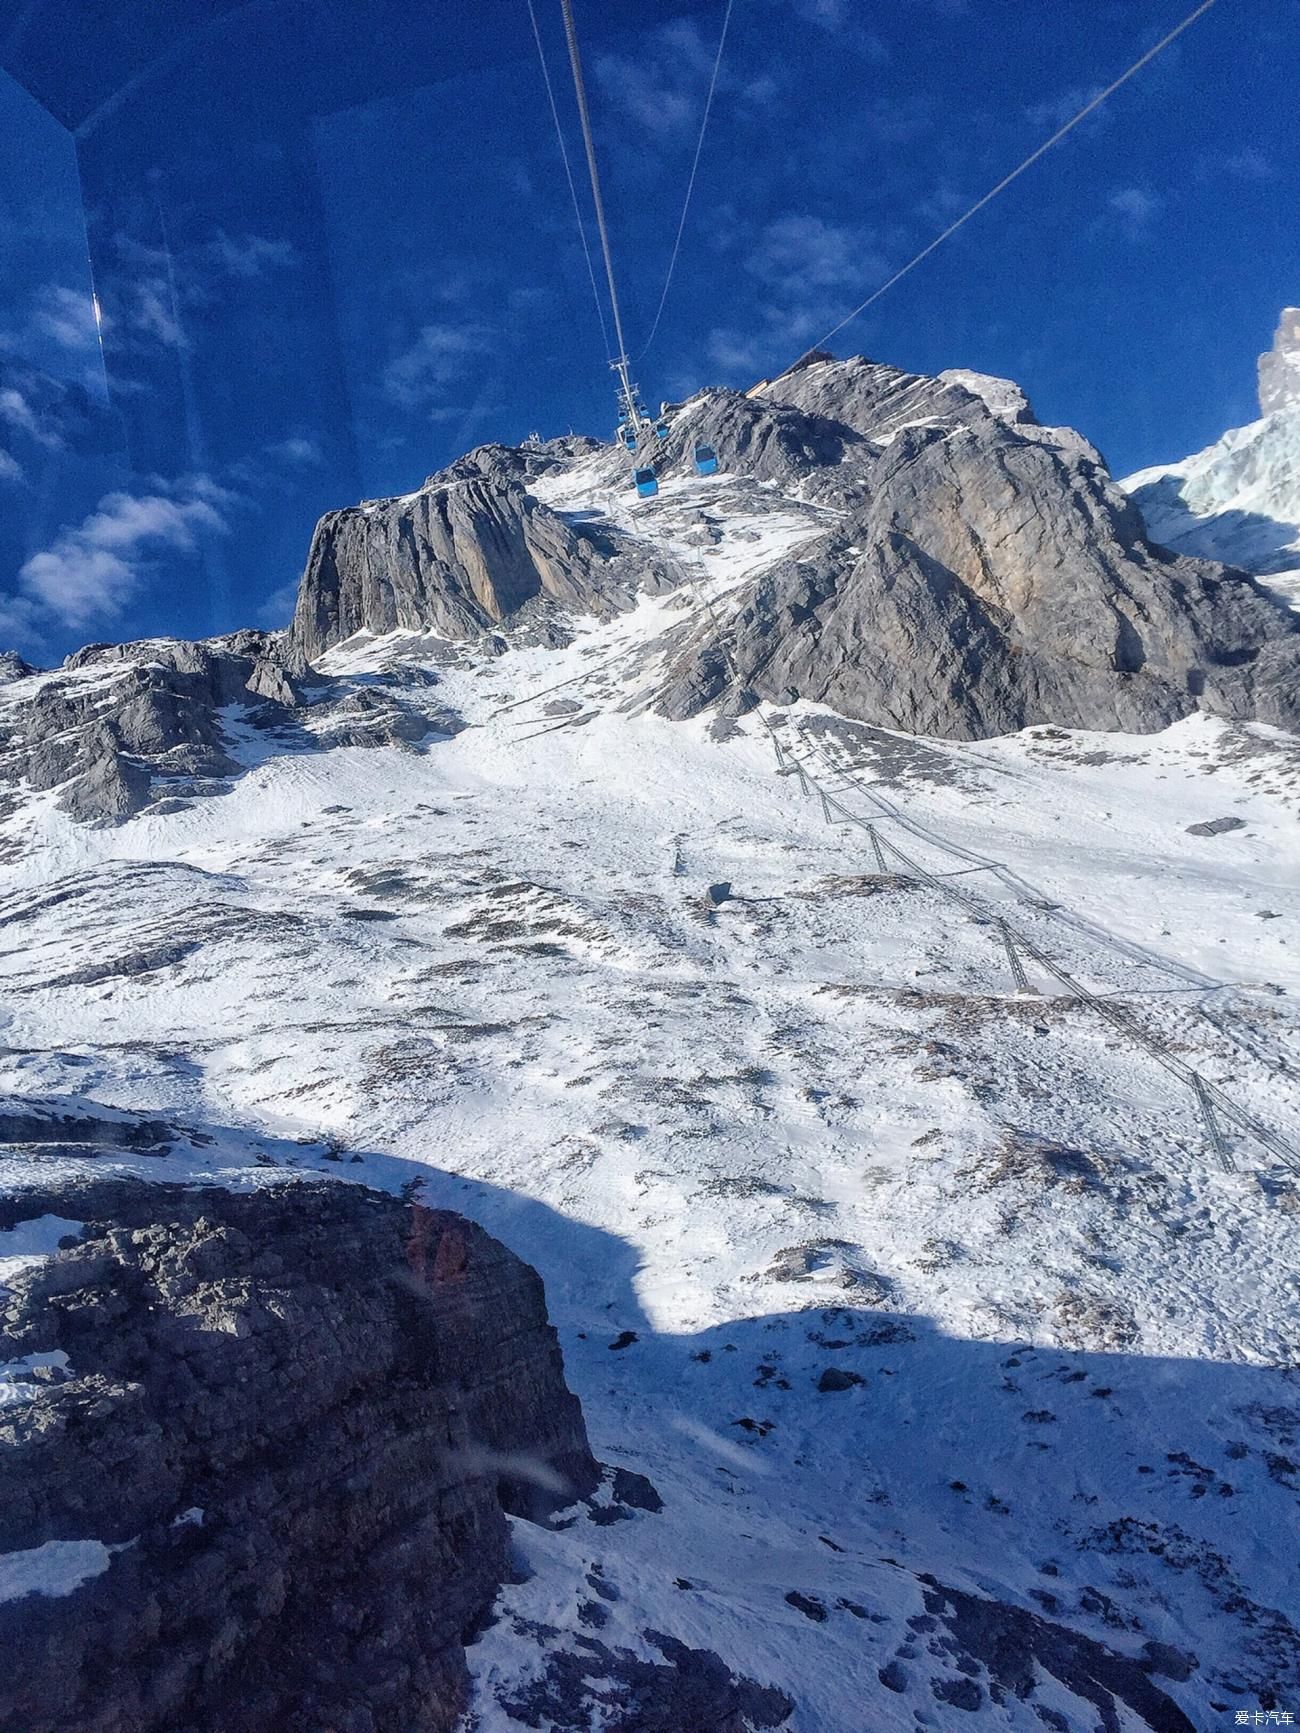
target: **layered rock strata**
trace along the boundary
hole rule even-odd
[[[63,1249],[20,1270],[0,1293],[0,1351],[11,1397],[0,1412],[0,1649],[23,1660],[0,1675],[0,1724],[33,1733],[283,1733],[450,1733],[468,1699],[463,1647],[509,1571],[506,1511],[536,1517],[593,1489],[598,1478],[535,1272],[466,1219],[353,1186],[306,1180],[246,1192],[96,1180],[10,1196],[0,1203],[0,1229],[35,1220],[71,1228]]]
[[[59,805],[76,819],[118,823],[149,803],[156,778],[181,792],[236,772],[220,713],[227,705],[277,713],[298,701],[298,689],[273,635],[250,631],[206,643],[166,640],[119,645],[91,645],[69,658],[62,671],[46,676],[5,715],[0,726],[0,781],[23,782],[35,792],[59,788]]]
[[[1300,727],[1300,634],[1293,619],[1245,574],[1151,546],[1138,512],[1114,485],[1098,455],[1074,436],[1006,421],[959,387],[880,377],[891,371],[856,362],[811,367],[770,387],[861,428],[888,426],[858,498],[833,533],[755,579],[737,600],[730,623],[700,629],[671,670],[659,704],[668,716],[687,716],[733,693],[816,700],[860,721],[910,732],[965,739],[1004,733],[1037,723],[1146,733],[1197,710]]]
[[[629,604],[645,574],[616,539],[553,512],[527,491],[522,479],[547,463],[503,447],[484,447],[429,480],[413,494],[328,513],[316,527],[289,636],[294,652],[309,661],[361,630],[380,636],[400,628],[436,633],[444,638],[467,639],[516,616],[529,604],[548,601],[579,612],[607,614]]]
[[[1198,709],[1295,728],[1300,722],[1300,632],[1277,602],[1242,572],[1154,547],[1138,512],[1111,479],[1100,453],[1073,430],[1040,426],[1019,388],[969,372],[926,378],[864,359],[817,357],[746,394],[712,389],[673,409],[653,464],[663,482],[691,476],[696,442],[713,446],[721,475],[709,507],[725,541],[728,504],[751,514],[758,499],[816,503],[840,515],[836,531],[753,579],[724,631],[701,618],[669,665],[659,707],[681,717],[726,698],[806,696],[874,725],[956,738],[984,737],[1039,723],[1146,733]],[[527,449],[482,448],[408,496],[329,515],[317,529],[292,630],[294,653],[309,660],[357,632],[426,631],[458,639],[521,621],[541,597],[558,608],[601,613],[627,605],[638,589],[682,582],[686,571],[649,563],[659,501],[619,530],[604,505],[627,480],[620,455],[570,441]],[[592,507],[554,511],[529,490],[579,470]]]

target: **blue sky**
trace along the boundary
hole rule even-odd
[[[608,371],[523,1],[465,13],[436,73],[352,105],[332,88],[301,124],[283,119],[282,69],[246,35],[243,13],[274,14],[277,0],[259,0],[202,43],[207,60],[177,57],[82,133],[82,178],[72,135],[0,71],[0,641],[49,662],[86,640],[283,623],[317,514],[358,497],[405,491],[475,442],[576,429],[608,434],[613,420]],[[1195,449],[1255,414],[1254,363],[1284,304],[1300,302],[1300,154],[1294,140],[1300,0],[1221,0],[1181,40],[836,340],[834,346],[925,372],[961,365],[1018,379],[1043,419],[1076,424],[1102,447],[1117,474]],[[738,0],[677,274],[655,343],[636,368],[648,399],[674,398],[710,381],[742,386],[787,364],[1182,16],[1189,0]],[[641,350],[659,299],[723,12],[715,2],[662,22],[662,7],[577,0],[631,351]],[[535,0],[576,168],[580,152],[556,0]],[[242,80],[239,114],[188,123],[223,76]],[[333,47],[309,31],[288,45],[305,84]],[[96,44],[81,33],[57,48],[74,71]],[[103,347],[91,299],[91,251],[103,314]],[[400,30],[403,0],[383,0]]]

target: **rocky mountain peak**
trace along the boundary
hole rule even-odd
[[[1007,733],[1034,724],[1150,732],[1196,709],[1293,728],[1300,717],[1300,633],[1293,618],[1244,574],[1181,556],[1192,552],[1117,489],[1099,452],[1072,429],[1043,426],[1015,383],[966,370],[920,376],[868,358],[812,354],[796,369],[744,392],[710,387],[667,409],[664,432],[639,458],[659,479],[656,496],[635,495],[624,450],[583,436],[476,448],[405,494],[330,511],[318,523],[288,633],[237,632],[201,645],[165,640],[87,647],[47,676],[0,660],[0,783],[53,792],[63,812],[102,826],[227,790],[243,769],[238,743],[250,726],[286,750],[419,743],[456,731],[456,716],[410,702],[400,687],[354,686],[320,659],[354,642],[419,640],[426,661],[455,662],[459,649],[559,648],[593,625],[675,591],[678,615],[644,656],[659,669],[642,694],[671,717],[795,692],[863,723],[958,739]],[[730,622],[692,609],[697,579],[719,569],[735,573]],[[699,447],[713,450],[716,472],[697,475]],[[1300,427],[1288,414],[1260,426]]]
[[[1258,363],[1259,400],[1262,414],[1266,416],[1283,409],[1300,409],[1300,308],[1289,307],[1282,310],[1272,348],[1260,356]]]
[[[1272,348],[1258,360],[1260,420],[1230,429],[1211,445],[1187,457],[1137,471],[1121,483],[1142,512],[1150,539],[1179,552],[1223,561],[1263,578],[1276,597],[1293,606],[1300,595],[1300,307],[1283,309]]]

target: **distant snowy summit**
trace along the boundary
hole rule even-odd
[[[1261,419],[1228,432],[1211,446],[1181,461],[1140,470],[1120,483],[1140,507],[1153,540],[1181,552],[1221,560],[1270,580],[1270,587],[1293,602],[1300,602],[1300,308],[1283,310],[1272,349],[1260,357],[1258,366]]]
[[[1290,307],[1282,311],[1272,349],[1260,356],[1258,364],[1259,396],[1261,412],[1266,416],[1284,409],[1300,409],[1300,308]]]

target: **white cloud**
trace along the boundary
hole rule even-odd
[[[67,350],[80,351],[91,350],[98,346],[99,332],[94,299],[89,291],[76,289],[50,282],[38,292],[32,323],[35,329]]]
[[[282,239],[271,239],[251,233],[232,237],[219,228],[206,250],[207,258],[218,272],[247,280],[259,277],[271,271],[295,266],[299,260],[292,244]]]
[[[437,402],[447,386],[462,378],[474,357],[486,353],[490,346],[489,332],[479,325],[458,326],[442,323],[424,326],[408,347],[390,360],[384,369],[382,379],[383,389],[390,400],[407,409],[428,408],[435,412],[440,406]]]
[[[28,599],[21,596],[10,596],[0,595],[0,648],[8,648],[26,643],[35,644],[39,639],[39,622],[36,610]]]
[[[123,308],[127,323],[136,331],[147,338],[171,347],[184,347],[185,337],[171,283],[164,277],[136,282]]]
[[[716,52],[716,42],[707,43],[694,19],[679,19],[653,32],[639,45],[635,58],[611,54],[600,55],[595,62],[595,76],[607,101],[634,131],[649,132],[668,139],[674,135],[690,136],[700,125],[703,103]]]
[[[0,446],[0,481],[19,482],[23,479],[24,473],[22,467],[9,451]]]
[[[297,466],[314,467],[321,465],[324,459],[319,443],[311,438],[296,436],[269,445],[266,449],[269,456]]]
[[[175,348],[186,347],[185,316],[188,311],[211,306],[239,292],[239,286],[298,264],[298,254],[289,242],[248,233],[233,236],[218,227],[208,241],[173,253],[118,233],[114,240],[121,268],[104,279],[103,327],[113,331],[118,343],[159,344]]]
[[[1139,187],[1129,187],[1116,190],[1108,201],[1111,209],[1124,219],[1127,225],[1134,231],[1144,231],[1159,214],[1162,208],[1162,201],[1155,195]]]
[[[864,24],[857,0],[794,0],[793,9],[800,19],[817,25],[840,38],[845,45],[879,63],[890,60],[889,47],[879,35]]]
[[[61,444],[60,436],[47,419],[38,414],[26,397],[15,387],[0,388],[0,421],[16,432],[28,436],[38,443],[51,448]]]
[[[829,29],[836,29],[845,23],[850,16],[848,0],[794,0],[794,8],[796,15],[803,19],[820,24]]]
[[[808,290],[837,290],[857,286],[881,270],[882,261],[863,231],[813,215],[788,214],[765,225],[744,263],[746,270],[771,289],[783,292],[789,299],[803,299]]]
[[[1223,168],[1230,175],[1243,180],[1263,182],[1276,178],[1277,170],[1273,163],[1259,151],[1251,146],[1223,158]]]
[[[760,375],[762,366],[760,345],[751,334],[717,326],[710,332],[707,342],[707,352],[710,363],[722,370],[725,375],[752,375],[755,382]]]
[[[293,579],[280,586],[264,599],[256,611],[254,623],[268,630],[278,630],[287,626],[293,615],[299,587],[298,579]]]
[[[36,436],[37,424],[34,414],[23,395],[15,387],[0,389],[0,420],[17,431]]]
[[[1057,96],[1025,109],[1026,117],[1036,129],[1050,133],[1060,128],[1101,92],[1101,85],[1071,87]],[[1106,114],[1104,107],[1095,112],[1089,119],[1100,123]]]
[[[871,230],[808,213],[788,213],[770,221],[744,242],[738,233],[732,243],[741,256],[744,271],[761,286],[764,301],[744,330],[722,325],[711,330],[705,343],[708,362],[732,380],[752,379],[789,364],[842,318],[854,301],[889,273],[889,263]]]
[[[138,587],[144,562],[159,553],[193,551],[198,533],[223,533],[227,524],[218,507],[232,497],[207,482],[197,479],[175,495],[114,493],[103,497],[95,511],[78,526],[63,528],[51,547],[32,556],[19,571],[20,602],[72,629],[119,615]]]

